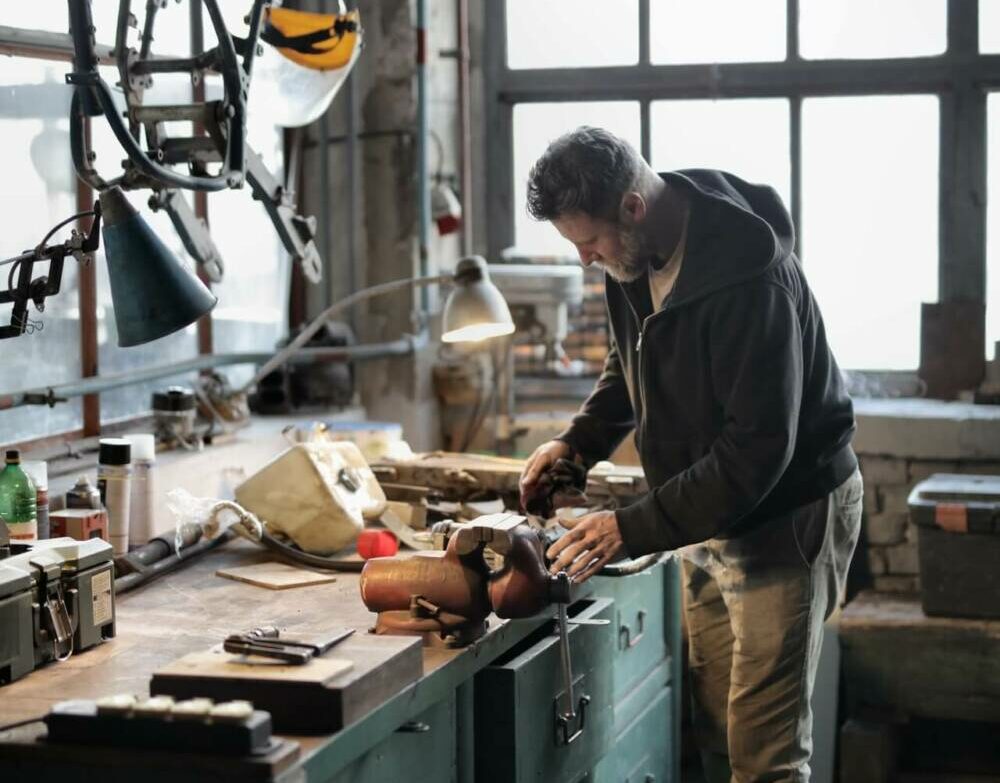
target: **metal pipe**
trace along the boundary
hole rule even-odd
[[[458,86],[459,97],[458,111],[459,117],[461,154],[460,161],[460,193],[462,216],[461,246],[463,255],[472,254],[473,221],[472,210],[472,139],[471,116],[470,64],[471,56],[469,34],[469,13],[468,0],[457,0]]]
[[[66,399],[100,392],[179,374],[238,364],[259,364],[272,358],[273,354],[266,351],[205,355],[178,362],[111,375],[89,378],[66,384],[0,394],[0,410],[34,404],[53,405]],[[295,362],[330,361],[356,361],[408,355],[424,347],[429,339],[426,333],[382,343],[355,346],[306,348],[283,360]]]
[[[429,134],[427,69],[426,65],[427,49],[427,0],[416,0],[416,67],[417,89],[417,162],[419,265],[419,275],[425,278],[428,274],[430,223],[430,197],[427,158],[427,143]],[[429,307],[428,291],[422,290],[420,299],[422,312],[427,312]]]
[[[353,293],[329,306],[297,335],[295,339],[268,360],[243,387],[243,391],[248,391],[251,387],[301,349],[321,327],[335,315],[350,308],[357,303],[380,295],[411,286],[425,288],[430,285],[446,282],[452,279],[452,275],[440,275],[440,276],[420,278],[405,278],[369,287]]]
[[[234,536],[230,530],[213,539],[202,540],[177,552],[168,555],[154,562],[140,571],[136,571],[115,579],[114,589],[117,595],[127,592],[155,578],[163,575],[176,569],[194,557],[213,549],[230,540]],[[167,541],[162,536],[160,541]]]

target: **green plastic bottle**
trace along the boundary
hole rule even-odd
[[[0,516],[7,525],[11,541],[37,541],[37,530],[36,489],[31,480],[21,467],[20,451],[16,449],[8,449],[6,453],[6,467],[0,473]]]

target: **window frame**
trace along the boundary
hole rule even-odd
[[[809,239],[801,235],[802,167],[802,100],[813,97],[928,94],[939,98],[939,183],[938,302],[986,302],[986,109],[988,93],[1000,89],[1000,54],[979,53],[978,4],[960,0],[947,0],[947,48],[939,55],[892,59],[805,60],[799,52],[799,0],[786,0],[786,57],[784,61],[687,65],[653,65],[650,58],[650,0],[639,0],[639,63],[634,66],[510,70],[506,63],[506,2],[485,2],[483,34],[486,168],[486,248],[490,258],[499,258],[502,250],[514,243],[513,108],[517,103],[629,100],[640,102],[641,154],[650,161],[650,102],[668,99],[716,99],[772,97],[789,99],[790,116],[791,195],[790,212],[798,232],[797,251],[802,258]]]
[[[119,419],[102,418],[100,392],[82,395],[82,422],[80,427],[62,432],[53,432],[5,444],[26,449],[41,449],[99,436],[110,431],[124,431],[131,425],[150,420],[150,411]],[[63,63],[71,67],[74,49],[71,34],[0,25],[0,54]],[[79,267],[79,290],[81,379],[99,376],[97,276],[93,264]],[[191,52],[199,52],[204,50],[204,23],[201,0],[189,0]],[[212,312],[197,320],[197,355],[213,354]],[[96,195],[88,185],[76,176],[76,206],[78,213],[92,209]],[[193,207],[194,214],[207,222],[209,218],[208,193],[194,190]],[[96,50],[99,64],[117,66],[117,62],[112,55],[113,46],[98,43]],[[89,230],[93,218],[85,217],[77,220],[74,225],[81,231]],[[204,83],[193,86],[192,100],[204,100]],[[210,288],[211,283],[199,267],[196,274]],[[91,119],[85,118],[85,133],[90,137]],[[298,268],[293,266],[293,277]]]

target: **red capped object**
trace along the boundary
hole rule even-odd
[[[399,549],[398,541],[394,534],[388,531],[380,530],[365,530],[360,533],[357,542],[357,552],[365,560],[376,557],[389,557],[395,555]]]

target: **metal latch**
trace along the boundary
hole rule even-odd
[[[42,606],[45,620],[45,624],[52,638],[54,659],[58,661],[63,661],[69,658],[73,652],[73,631],[72,622],[65,602],[61,585],[57,583],[54,587],[47,590],[48,594]]]
[[[606,625],[610,621],[602,619],[569,619],[567,609],[570,598],[570,581],[566,572],[561,572],[552,578],[551,594],[558,607],[557,621],[561,662],[565,686],[564,690],[560,695],[562,706],[557,697],[556,712],[556,734],[557,742],[565,746],[570,744],[582,735],[586,724],[586,711],[591,699],[588,694],[582,694],[577,701],[575,694],[568,634],[570,624],[579,625]]]

